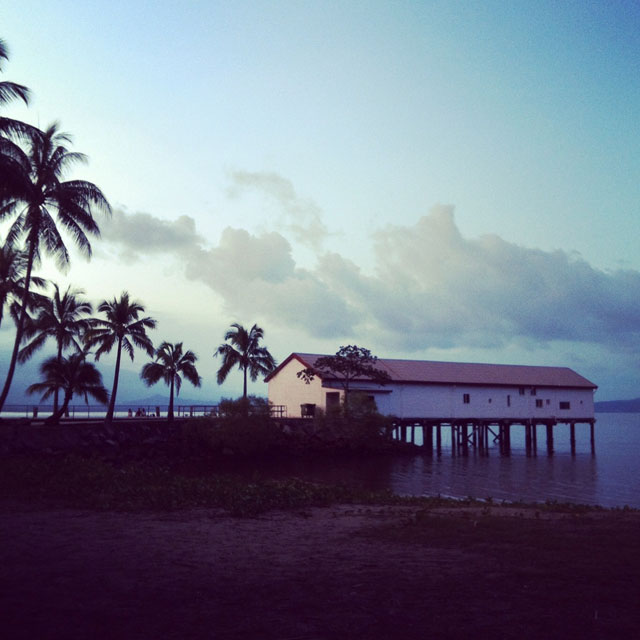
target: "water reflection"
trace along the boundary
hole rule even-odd
[[[526,456],[524,430],[513,429],[510,456],[501,456],[497,445],[492,444],[487,456],[472,452],[467,456],[452,456],[450,446],[443,448],[442,455],[425,455],[336,460],[292,461],[269,471],[269,475],[281,476],[290,475],[327,483],[346,483],[376,490],[389,489],[402,495],[438,495],[462,498],[469,496],[482,499],[490,497],[496,500],[555,501],[616,506],[627,505],[640,508],[640,414],[600,414],[596,428],[596,456],[591,453],[589,427],[576,426],[576,454],[571,456],[569,429],[560,427],[554,430],[554,456],[547,456],[546,436],[539,432],[537,456]]]

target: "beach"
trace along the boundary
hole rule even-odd
[[[129,513],[60,508],[23,501],[0,502],[0,566],[2,570],[0,632],[4,638],[218,638],[222,639],[423,638],[491,637],[496,638],[632,638],[640,624],[640,513],[627,510],[539,510],[534,507],[483,506],[429,509],[401,506],[366,506],[348,505],[268,512],[253,518],[233,518],[218,508]]]

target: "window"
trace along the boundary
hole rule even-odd
[[[536,388],[532,388],[531,391],[531,396],[535,396],[537,395],[537,391]]]
[[[519,390],[519,395],[525,395],[525,389],[524,387],[520,387]]]
[[[546,405],[550,405],[550,399],[546,399]]]
[[[511,396],[509,395],[507,395],[507,407],[510,407],[511,405]]]
[[[560,409],[563,410],[569,410],[570,408],[570,402],[568,401],[560,401],[559,406]]]
[[[463,394],[463,403],[465,404],[469,404],[470,402],[470,394],[465,394],[467,393]]]
[[[536,407],[538,408],[542,408],[543,406],[543,400],[541,399],[536,399]]]

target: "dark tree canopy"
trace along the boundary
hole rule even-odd
[[[376,365],[378,358],[372,355],[369,350],[355,345],[341,346],[334,356],[323,356],[317,359],[313,367],[305,368],[296,375],[308,384],[317,376],[334,378],[341,384],[346,394],[350,391],[351,383],[356,380],[367,380],[382,385],[391,380],[389,374]]]

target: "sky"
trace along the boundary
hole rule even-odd
[[[232,397],[242,391],[239,372],[218,388],[214,353],[232,322],[263,327],[266,345],[279,362],[292,351],[334,353],[344,343],[364,346],[380,357],[569,366],[599,385],[599,400],[640,397],[640,256],[637,250],[640,222],[640,6],[633,0],[508,2],[302,1],[183,2],[25,0],[0,6],[0,34],[11,50],[1,78],[26,84],[34,94],[29,109],[14,103],[2,112],[43,127],[56,120],[73,136],[73,149],[87,154],[90,162],[69,175],[96,182],[114,207],[113,217],[99,220],[103,238],[94,240],[91,262],[75,254],[66,274],[45,263],[41,273],[62,284],[83,288],[94,303],[128,290],[159,323],[152,340],[181,341],[198,355],[203,387],[198,393],[185,384],[183,395],[205,398]],[[4,350],[11,342],[11,327],[5,322],[0,338]],[[148,358],[140,352],[128,367],[137,372]],[[266,385],[258,381],[250,390],[266,395]]]

